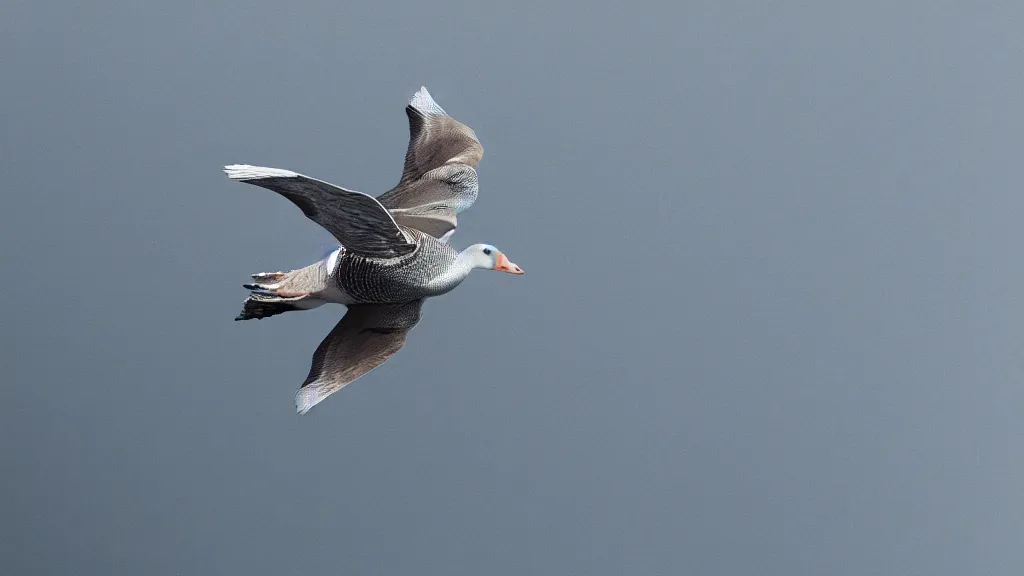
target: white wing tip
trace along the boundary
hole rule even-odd
[[[437,103],[433,98],[425,86],[421,86],[421,88],[415,93],[410,102],[410,106],[426,114],[439,114],[446,115],[446,113]]]
[[[296,410],[299,415],[304,415],[312,408],[326,398],[329,394],[324,395],[320,394],[321,389],[317,386],[309,385],[298,390],[295,395],[295,402]]]
[[[288,170],[240,164],[224,166],[224,173],[232,180],[248,180],[266,178],[287,178],[298,177],[297,173]]]

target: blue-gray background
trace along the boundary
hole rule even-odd
[[[1018,2],[958,7],[954,2],[759,3],[463,2],[51,3],[9,0],[0,7],[0,117],[2,332],[0,551],[5,574],[832,574],[1020,574],[1024,569],[1024,500],[1022,175],[1024,7]],[[287,168],[376,194],[397,182],[406,143],[405,101],[423,83],[446,109],[476,129],[485,146],[480,200],[463,218],[454,245],[493,242],[528,272],[523,277],[477,272],[455,292],[427,303],[424,319],[396,358],[300,418],[291,403],[316,345],[339,317],[337,306],[248,323],[234,323],[249,273],[305,265],[330,248],[330,237],[269,191],[228,182],[219,168],[237,162]]]

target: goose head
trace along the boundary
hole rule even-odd
[[[512,274],[519,275],[524,274],[524,271],[517,265],[513,263],[500,251],[494,246],[487,244],[476,244],[467,248],[462,252],[461,256],[469,263],[472,268],[480,268],[500,271]]]

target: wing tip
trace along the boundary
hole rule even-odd
[[[224,173],[231,179],[240,181],[267,178],[291,178],[299,176],[295,172],[288,170],[274,168],[255,166],[244,164],[227,165],[223,169]]]
[[[419,90],[414,95],[410,101],[409,106],[423,114],[428,115],[448,115],[433,98],[429,91],[425,86],[421,86]]]
[[[321,394],[319,388],[315,386],[304,386],[297,391],[294,398],[295,405],[297,414],[302,415],[306,414],[311,409],[326,398],[330,394]]]

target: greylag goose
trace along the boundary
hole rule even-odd
[[[287,170],[246,165],[225,166],[229,178],[275,191],[299,207],[306,216],[330,232],[341,245],[317,263],[293,271],[253,274],[253,283],[243,285],[251,292],[236,320],[259,319],[289,311],[311,309],[330,302],[344,305],[349,309],[315,351],[310,371],[294,398],[297,411],[302,415],[333,393],[385,362],[402,348],[411,329],[418,323],[424,299],[451,291],[477,267],[521,275],[523,270],[490,244],[475,244],[459,252],[447,244],[457,225],[456,215],[471,206],[479,193],[476,168],[484,151],[473,130],[448,115],[422,86],[406,107],[411,133],[401,180],[393,189],[376,198]]]

